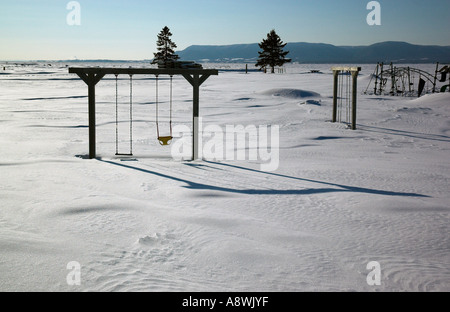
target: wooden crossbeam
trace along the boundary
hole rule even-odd
[[[218,75],[218,70],[214,69],[170,69],[148,68],[111,68],[89,67],[69,67],[69,73],[82,74],[104,74],[102,75],[114,74],[143,75],[147,74],[152,75],[204,75]]]

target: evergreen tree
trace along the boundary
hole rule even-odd
[[[258,46],[263,50],[259,52],[259,56],[258,60],[255,66],[262,69],[268,66],[272,67],[271,68],[271,72],[274,73],[275,71],[275,66],[282,66],[286,63],[291,62],[291,59],[285,58],[289,51],[283,51],[283,49],[287,43],[283,43],[280,38],[276,33],[275,30],[271,30],[267,35],[267,38],[262,41]]]
[[[175,53],[174,49],[178,47],[170,38],[172,34],[166,25],[157,36],[157,48],[158,52],[154,54],[154,58],[151,64],[155,64],[161,61],[165,63],[170,60],[176,60],[180,58]]]

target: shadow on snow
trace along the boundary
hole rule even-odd
[[[206,163],[233,168],[265,175],[269,175],[289,179],[300,181],[320,184],[326,186],[321,188],[289,189],[238,189],[211,185],[192,181],[185,179],[172,176],[162,173],[129,165],[101,159],[96,159],[102,162],[120,167],[137,171],[180,182],[187,184],[185,188],[197,190],[206,190],[251,195],[306,195],[327,193],[340,192],[345,192],[369,194],[388,196],[419,197],[430,197],[430,196],[414,193],[398,192],[350,186],[302,178],[267,172],[264,172],[253,169],[227,164],[208,161],[203,161]]]

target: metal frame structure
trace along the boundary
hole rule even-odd
[[[395,67],[392,62],[388,65],[383,63],[378,63],[366,89],[365,94],[373,94],[368,92],[368,91],[372,84],[372,80],[375,79],[373,95],[389,94],[394,96],[399,94],[403,96],[421,96],[423,91],[427,93],[432,92],[432,93],[439,92],[437,83],[440,82],[446,84],[448,79],[449,85],[443,86],[441,84],[441,92],[445,92],[445,90],[450,84],[450,75],[447,75],[450,73],[448,65],[443,66],[439,71],[440,62],[436,63],[436,68],[434,74],[425,71],[417,68],[409,67]],[[415,76],[419,76],[418,90],[414,90]],[[391,80],[390,92],[388,88],[388,81]],[[438,81],[438,75],[441,74],[441,79]],[[432,86],[425,88],[425,84]],[[389,66],[389,68],[385,70],[385,66]]]
[[[162,75],[181,75],[193,86],[193,132],[192,161],[199,158],[199,97],[199,87],[212,75],[218,75],[218,70],[214,69],[176,69],[134,68],[111,68],[89,67],[85,68],[77,67],[71,67],[68,72],[76,74],[88,85],[88,103],[89,125],[89,159],[96,158],[96,108],[95,87],[100,80],[106,75],[153,75],[157,76]]]

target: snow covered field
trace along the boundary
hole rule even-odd
[[[223,71],[207,80],[200,89],[200,111],[204,126],[215,125],[225,129],[226,125],[279,125],[279,168],[272,172],[261,171],[259,160],[177,161],[172,159],[170,147],[161,147],[156,139],[155,116],[155,82],[153,77],[133,77],[133,158],[115,157],[115,77],[106,76],[97,86],[97,159],[88,161],[87,86],[62,63],[38,63],[32,66],[1,64],[0,75],[0,291],[314,291],[450,291],[450,195],[450,94],[428,94],[420,98],[363,95],[376,65],[364,65],[359,80],[358,105],[358,129],[352,132],[342,123],[330,123],[332,104],[332,65],[289,65],[285,74],[270,74]],[[191,126],[192,87],[182,78],[174,76],[174,125]],[[128,77],[119,77],[120,150],[128,153]],[[161,130],[167,132],[168,100],[168,80],[160,78]],[[366,279],[372,271],[366,267],[373,260],[381,265],[381,285],[370,286]],[[67,280],[74,272],[68,264],[74,261],[80,264],[80,285],[70,285]],[[432,73],[436,65],[416,65]],[[322,73],[311,74],[309,69],[319,69]],[[144,66],[133,63],[114,66]]]

